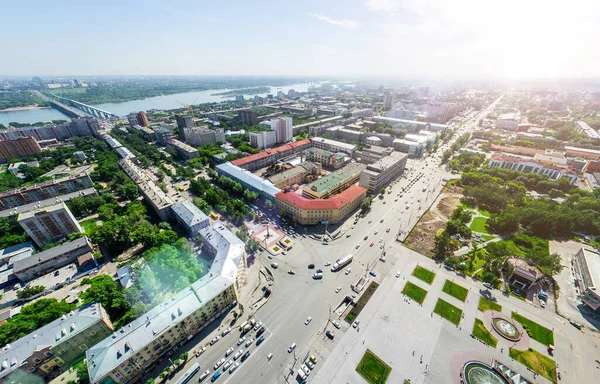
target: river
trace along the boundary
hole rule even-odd
[[[182,104],[193,104],[195,105],[210,102],[217,102],[227,100],[233,100],[234,97],[213,96],[213,94],[230,91],[230,89],[214,89],[210,90],[173,94],[169,95],[152,97],[144,99],[117,103],[106,103],[94,105],[96,107],[113,113],[119,116],[125,116],[131,112],[144,111],[152,109],[172,109],[183,108]],[[45,109],[33,109],[14,111],[0,112],[0,124],[7,126],[9,122],[27,123],[44,122],[49,122],[53,120],[69,120],[69,117],[57,110],[44,108]],[[306,92],[310,86],[318,85],[318,82],[309,83],[307,82],[278,87],[270,86],[270,91],[263,94],[259,94],[259,96],[265,96],[270,93],[276,96],[277,91],[281,90],[286,93],[291,89],[293,89],[298,92]],[[245,98],[251,98],[255,95],[245,95]]]

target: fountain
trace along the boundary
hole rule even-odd
[[[489,366],[480,362],[470,361],[464,365],[463,370],[463,374],[464,380],[466,384],[510,384],[505,378]]]
[[[516,327],[516,326],[509,321],[502,318],[496,317],[492,319],[492,325],[494,329],[502,336],[508,340],[514,342],[518,342],[521,338],[521,334]]]

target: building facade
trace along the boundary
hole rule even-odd
[[[498,167],[526,173],[535,173],[545,175],[547,175],[550,179],[557,180],[563,177],[569,179],[571,184],[575,182],[577,178],[576,172],[566,167],[564,168],[547,164],[529,157],[510,156],[505,154],[494,153],[491,158],[488,167]]]
[[[175,139],[171,139],[169,142],[169,146],[177,152],[179,156],[186,160],[187,160],[199,157],[199,150],[185,143]]]
[[[316,137],[311,139],[313,147],[326,150],[332,152],[342,152],[347,154],[353,156],[355,149],[356,151],[357,145],[349,144],[342,142],[328,139],[324,138]]]
[[[334,153],[323,149],[315,148],[308,148],[304,153],[307,160],[321,164],[324,168],[336,170],[344,166],[346,156],[342,153]]]
[[[243,123],[244,124],[252,126],[253,125],[257,125],[258,123],[258,115],[256,112],[249,110],[239,110],[237,116],[239,121]]]
[[[342,192],[327,199],[311,199],[298,194],[294,192],[279,192],[276,196],[276,202],[278,209],[282,211],[285,215],[301,225],[314,225],[326,222],[330,224],[334,224],[339,223],[359,207],[366,196],[366,189],[352,185]]]
[[[576,282],[581,293],[580,297],[584,304],[588,306],[593,310],[600,308],[600,253],[582,247],[573,257],[571,261],[573,268]]]
[[[303,184],[308,176],[312,176],[317,177],[321,171],[321,167],[320,164],[306,161],[292,168],[270,177],[269,180],[276,188],[283,189],[298,184]]]
[[[43,251],[37,253],[29,257],[16,260],[13,264],[13,272],[21,282],[26,282],[55,270],[63,266],[76,262],[78,257],[88,254],[91,255],[92,247],[87,237],[84,236],[72,241],[67,242]]]
[[[39,247],[42,247],[67,237],[70,233],[83,233],[83,230],[69,209],[64,202],[61,202],[50,206],[19,214],[17,221],[26,232]]]
[[[214,129],[192,128],[183,128],[179,130],[183,133],[183,140],[188,144],[196,147],[210,144],[211,145],[217,145],[225,142],[224,132],[223,129]]]
[[[206,227],[210,224],[208,216],[203,212],[189,200],[185,200],[171,206],[175,219],[185,228],[188,233],[194,236],[202,229]]]
[[[520,114],[516,113],[506,113],[508,114],[503,114],[498,117],[495,122],[495,127],[499,129],[510,130],[515,132],[520,123]]]
[[[286,143],[292,140],[293,136],[292,125],[293,127],[292,117],[280,117],[270,121],[271,130],[275,132],[276,136],[276,142],[281,144],[282,143]]]
[[[369,193],[376,193],[383,188],[385,188],[388,184],[399,176],[404,171],[408,157],[407,153],[393,152],[390,155],[383,158],[372,164],[370,164],[361,172],[360,177],[359,185],[369,191]]]
[[[182,129],[185,128],[193,128],[194,126],[193,118],[190,116],[175,115],[176,122],[179,129],[180,134],[181,136]]]
[[[33,137],[20,137],[22,138],[11,139],[13,140],[0,141],[0,160],[7,160],[12,158],[29,157],[41,152],[41,147]]]
[[[232,161],[232,164],[238,167],[252,171],[275,164],[278,160],[301,152],[311,147],[311,139],[305,139],[299,141],[273,148]]]
[[[47,382],[65,372],[84,357],[87,349],[109,336],[112,332],[113,326],[104,308],[98,303],[94,303],[79,308],[6,346],[0,353],[0,359],[2,366],[0,373],[0,383],[38,384],[43,381]]]
[[[62,194],[66,194],[70,193],[93,186],[93,182],[89,176],[90,167],[81,167],[73,171],[70,176],[45,182],[16,190],[0,193],[0,208],[4,209],[11,208],[51,198]],[[79,169],[82,171],[78,172]]]
[[[170,298],[87,350],[88,371],[91,383],[112,384],[120,384],[140,382],[142,377],[153,368],[155,362],[162,360],[172,348],[191,339],[220,316],[231,309],[236,302],[238,297],[239,281],[245,267],[244,243],[225,227],[224,223],[217,221],[213,225],[200,229],[199,234],[203,240],[203,252],[209,253],[213,260],[211,267],[207,274]]]
[[[266,149],[271,147],[277,143],[276,135],[276,131],[263,131],[259,132],[249,132],[249,143],[251,147],[256,148]]]

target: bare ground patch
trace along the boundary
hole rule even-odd
[[[434,238],[437,233],[444,228],[452,212],[460,203],[462,188],[455,186],[451,186],[444,189],[430,210],[425,213],[413,229],[405,241],[405,246],[428,257],[433,257]]]

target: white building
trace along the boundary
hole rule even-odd
[[[208,216],[197,207],[196,207],[192,201],[185,200],[171,206],[174,216],[177,220],[193,237],[198,233],[198,231],[210,225]]]
[[[264,149],[272,147],[277,141],[276,138],[276,131],[262,131],[260,132],[253,132],[249,133],[249,138],[250,146],[254,148],[259,148]]]
[[[590,139],[600,139],[600,134],[588,125],[586,122],[582,121],[576,121],[574,124],[577,131],[585,133]]]
[[[335,153],[339,152],[343,152],[351,156],[353,155],[357,147],[356,145],[346,143],[334,140],[318,137],[311,139],[313,147],[326,150]]]
[[[270,121],[271,130],[275,132],[276,136],[276,143],[285,143],[291,141],[293,137],[293,133],[292,129],[293,125],[291,117],[280,117]]]
[[[565,177],[569,179],[571,183],[575,182],[577,178],[576,172],[568,168],[563,168],[555,165],[545,164],[531,157],[494,153],[491,158],[488,167],[499,167],[526,173],[534,173],[546,175],[551,179],[556,180]]]

